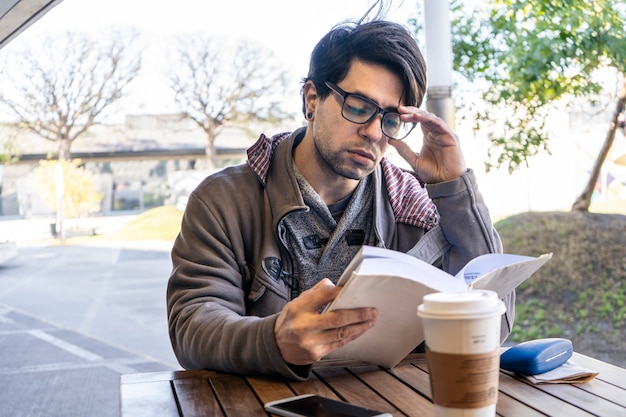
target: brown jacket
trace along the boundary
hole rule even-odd
[[[180,232],[172,251],[173,268],[167,290],[167,302],[170,336],[174,352],[185,369],[208,369],[241,374],[276,374],[295,379],[307,378],[311,367],[295,367],[283,362],[274,338],[274,325],[277,315],[289,300],[290,292],[285,282],[294,261],[279,240],[280,220],[291,211],[305,209],[298,186],[290,168],[292,149],[303,133],[299,130],[290,135],[278,135],[273,138],[262,137],[249,154],[248,164],[227,168],[206,178],[189,197]],[[375,188],[375,229],[380,246],[409,253],[454,274],[470,260],[481,254],[501,251],[501,244],[476,185],[472,170],[454,181],[426,186],[427,194],[414,176],[410,177],[411,188],[403,187],[401,196],[388,185],[399,179],[406,182],[406,174],[385,160],[373,173]],[[502,341],[510,332],[514,315],[514,292],[505,299],[508,312],[503,316]],[[402,210],[402,204],[419,200],[420,210]]]

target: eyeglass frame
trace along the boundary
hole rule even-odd
[[[384,120],[387,114],[395,114],[400,115],[400,113],[396,111],[391,111],[381,108],[376,102],[369,98],[355,93],[349,93],[345,91],[332,82],[326,81],[325,84],[330,90],[338,94],[342,97],[341,110],[341,114],[344,119],[352,123],[359,124],[366,124],[368,123],[380,114],[382,114],[381,125],[381,130],[384,135],[392,139],[399,140],[404,140],[413,131],[417,124],[414,122],[405,122],[399,121],[402,123],[411,125],[411,127],[404,136],[400,138],[396,138],[385,133]],[[362,122],[358,122],[350,119],[344,114],[345,100],[351,96],[355,97],[374,106],[376,110],[368,119]]]

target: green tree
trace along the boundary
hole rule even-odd
[[[475,114],[475,122],[482,127],[488,127],[489,137],[493,145],[490,150],[488,167],[508,165],[509,171],[515,170],[531,156],[548,149],[549,135],[546,128],[546,119],[554,109],[555,104],[562,99],[585,98],[592,102],[603,87],[594,79],[594,73],[602,68],[611,67],[617,73],[616,84],[626,75],[626,3],[622,0],[567,0],[556,2],[549,0],[491,0],[470,6],[466,2],[452,0],[452,27],[454,68],[471,82],[485,82],[482,98],[487,105]],[[620,94],[614,94],[615,110],[605,140],[587,185],[572,207],[575,210],[588,211],[594,186],[615,136],[618,115],[623,111],[626,92],[622,89]]]
[[[15,42],[0,51],[0,60],[5,63],[0,69],[0,109],[4,109],[20,126],[57,145],[59,159],[71,160],[71,144],[83,135],[105,115],[105,111],[122,97],[125,88],[138,74],[141,61],[139,51],[132,49],[137,37],[136,32],[112,31],[110,35],[100,38],[82,33],[66,33],[62,35],[50,35],[22,43]]]
[[[250,122],[263,122],[276,123],[290,116],[283,108],[288,76],[271,52],[249,41],[241,40],[232,45],[210,36],[198,34],[185,36],[178,39],[175,62],[176,66],[169,71],[170,86],[174,93],[176,102],[184,116],[194,121],[207,135],[206,155],[210,163],[216,167],[215,140],[226,126],[236,126],[245,130]]]

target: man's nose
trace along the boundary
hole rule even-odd
[[[382,114],[378,114],[366,123],[361,126],[361,134],[369,139],[369,140],[377,142],[383,139],[384,135],[382,131],[382,120],[383,116]]]

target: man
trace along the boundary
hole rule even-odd
[[[472,258],[485,253],[501,251],[501,244],[475,183],[473,172],[466,168],[456,135],[438,117],[419,109],[426,89],[425,63],[411,33],[401,25],[376,19],[365,23],[337,25],[318,44],[312,53],[309,73],[302,90],[306,126],[291,133],[261,138],[248,152],[248,164],[227,168],[205,179],[190,196],[180,231],[172,252],[173,268],[167,295],[170,334],[173,348],[182,366],[189,369],[203,368],[242,374],[275,374],[294,379],[307,379],[313,363],[367,331],[376,324],[376,310],[365,308],[320,314],[320,309],[337,295],[340,289],[333,284],[362,244],[375,245],[406,252],[454,274]],[[419,123],[424,137],[421,153],[415,153],[401,140]],[[382,156],[390,145],[411,165],[413,173],[401,170]],[[503,317],[502,340],[510,333],[514,314],[514,292],[505,298],[508,311]]]

